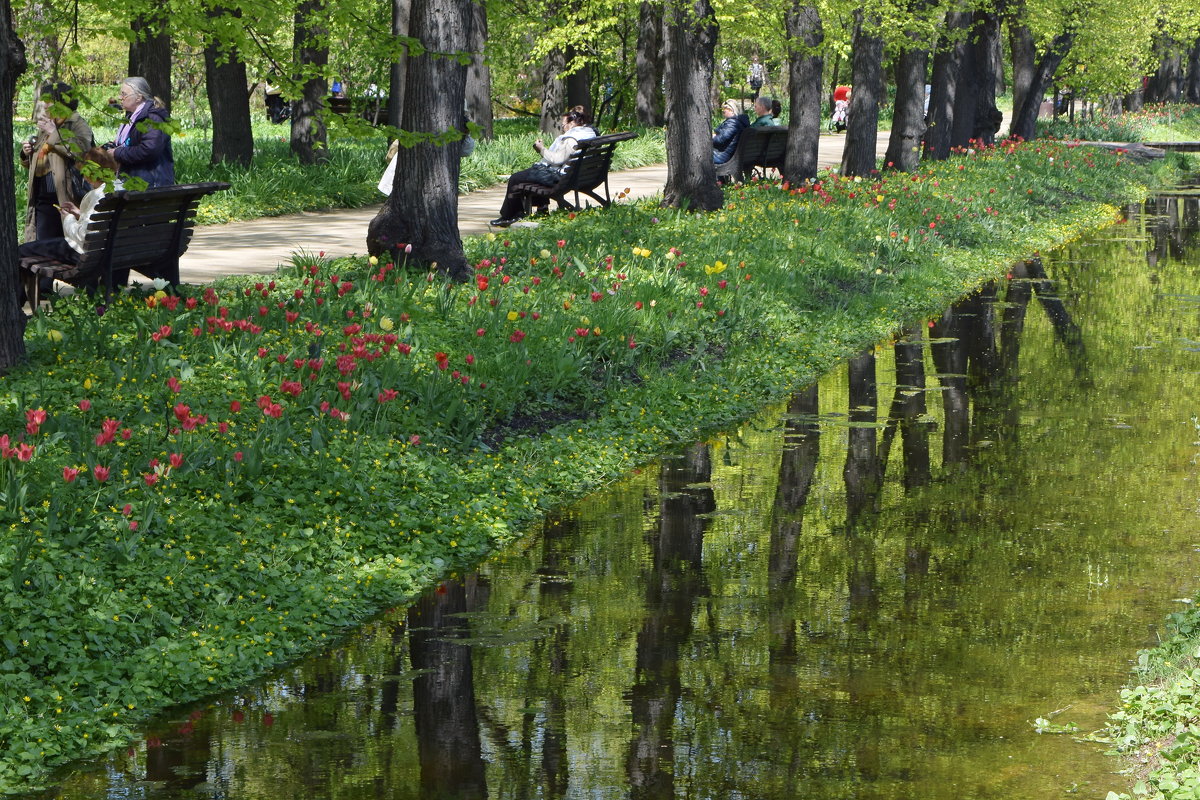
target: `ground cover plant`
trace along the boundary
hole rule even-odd
[[[1109,793],[1108,800],[1129,800],[1133,798],[1151,798],[1155,800],[1182,800],[1200,796],[1200,751],[1197,734],[1200,715],[1200,610],[1189,605],[1185,610],[1171,614],[1167,621],[1167,633],[1159,646],[1139,653],[1134,673],[1135,685],[1122,690],[1119,708],[1109,716],[1108,727],[1099,738],[1109,741],[1128,762],[1133,786],[1131,793]]]
[[[1047,136],[1060,139],[1075,139],[1093,141],[1126,142],[1157,141],[1191,141],[1200,140],[1200,107],[1193,105],[1171,104],[1156,104],[1145,107],[1137,112],[1128,112],[1113,116],[1105,114],[1086,115],[1080,114],[1074,121],[1064,115],[1056,119],[1039,121],[1038,128],[1039,136]]]
[[[250,168],[224,163],[211,165],[211,142],[205,131],[194,135],[186,129],[172,140],[178,182],[227,181],[232,189],[204,198],[198,211],[198,224],[212,224],[308,211],[362,207],[381,203],[384,198],[376,186],[386,165],[387,134],[371,129],[333,138],[326,163],[302,166],[290,152],[287,127],[257,121],[255,125],[255,158]],[[479,141],[473,154],[461,161],[460,189],[463,193],[499,184],[511,173],[527,167],[537,158],[531,143],[538,136],[534,122],[500,124],[495,139]],[[636,139],[624,143],[615,150],[613,169],[626,169],[665,161],[665,141],[662,129],[647,129]],[[18,219],[23,219],[27,171],[14,161]],[[115,130],[96,123],[96,142],[110,141]],[[33,126],[16,124],[16,140],[33,134]]]
[[[830,176],[802,187],[765,183],[731,187],[723,211],[697,216],[643,204],[551,217],[538,228],[470,240],[473,281],[455,286],[396,262],[302,256],[273,276],[231,278],[208,287],[140,288],[106,300],[81,294],[61,299],[26,330],[30,365],[5,376],[0,416],[0,792],[23,791],[45,782],[56,765],[130,741],[132,725],[162,707],[235,686],[320,646],[345,628],[425,587],[450,568],[472,563],[556,503],[579,495],[669,447],[744,418],[852,354],[931,314],[1033,250],[1050,247],[1117,218],[1116,202],[1139,198],[1154,175],[1121,155],[1056,143],[1026,143],[976,150],[922,172],[850,179]]]

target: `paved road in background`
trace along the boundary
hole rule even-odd
[[[186,283],[206,283],[225,275],[270,273],[280,264],[289,262],[294,252],[324,253],[333,257],[364,253],[367,225],[380,209],[378,205],[358,209],[312,212],[197,228],[188,250],[181,260],[181,280]],[[459,196],[459,228],[463,236],[484,234],[489,230],[488,221],[497,217],[505,186],[501,185]],[[666,163],[611,173],[609,183],[612,194],[628,189],[632,199],[661,195],[667,177]],[[825,168],[840,164],[845,134],[825,134],[820,137],[818,167]],[[887,131],[880,131],[878,153],[881,157],[887,148]]]

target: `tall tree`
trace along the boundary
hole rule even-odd
[[[723,206],[723,193],[717,184],[712,155],[711,111],[709,103],[718,28],[710,0],[665,0],[665,15],[667,155],[668,173],[663,202],[665,206],[711,211]]]
[[[367,243],[370,254],[392,254],[405,245],[412,245],[408,259],[422,265],[434,265],[455,280],[468,280],[471,273],[464,254],[458,226],[457,195],[461,146],[461,120],[464,102],[467,66],[455,56],[467,53],[470,40],[471,0],[413,0],[409,33],[423,44],[423,53],[409,53],[402,129],[417,134],[418,142],[398,149],[396,165],[396,180],[388,200],[368,227]]]
[[[663,49],[663,27],[662,4],[657,0],[642,0],[639,6],[636,63],[637,78],[636,115],[638,123],[647,127],[661,127],[664,122],[664,110],[662,84],[662,76],[664,72]]]
[[[1186,103],[1200,104],[1200,38],[1197,38],[1190,49],[1188,55],[1188,67],[1185,94]]]
[[[291,134],[290,147],[303,164],[314,164],[327,158],[327,129],[322,115],[328,86],[324,72],[329,56],[325,0],[298,0],[294,17],[294,80],[301,88],[299,97],[292,102]]]
[[[0,370],[5,370],[21,362],[25,356],[24,339],[25,315],[17,303],[18,290],[17,235],[15,195],[11,190],[0,193],[0,240]],[[17,82],[27,67],[24,46],[13,29],[12,11],[9,0],[0,0],[0,107],[11,110],[16,94]],[[12,118],[11,113],[0,114],[0,147],[7,153],[14,153]],[[0,162],[0,185],[12,187],[14,182],[13,158],[2,158]]]
[[[823,58],[819,51],[824,39],[824,31],[819,9],[804,0],[793,0],[786,13],[785,24],[788,42],[789,88],[790,121],[783,178],[789,182],[798,183],[816,176],[821,120]]]
[[[214,7],[207,12],[214,25],[205,47],[206,86],[213,126],[211,161],[215,163],[226,162],[249,166],[255,151],[250,116],[247,72],[237,44],[225,44],[240,38],[241,10]]]
[[[1002,116],[996,105],[996,79],[993,53],[999,43],[1000,26],[998,14],[980,10],[972,15],[967,44],[963,51],[963,58],[959,65],[959,74],[953,114],[951,147],[966,147],[973,142],[991,144],[1001,124]]]
[[[1076,35],[1073,29],[1057,35],[1040,60],[1028,92],[1020,109],[1015,113],[1011,127],[1011,135],[1028,140],[1034,138],[1036,131],[1036,120],[1042,97],[1062,61],[1070,50]]]
[[[128,76],[142,76],[147,80],[154,94],[168,110],[172,106],[172,82],[171,78],[172,56],[172,42],[165,13],[159,5],[136,12],[130,23],[130,28],[134,35],[129,45]]]
[[[1036,52],[1032,33],[1016,11],[1010,8],[1008,23],[1012,78],[1012,100],[1014,109],[1020,108],[1032,82],[1035,66]]]
[[[542,99],[539,124],[539,130],[548,135],[557,135],[557,121],[569,108],[566,104],[566,85],[561,76],[566,67],[566,56],[563,50],[556,48],[545,53],[543,64],[543,76]]]
[[[883,41],[879,33],[880,20],[877,12],[860,9],[855,12],[856,21],[852,62],[854,92],[851,96],[847,134],[841,165],[842,173],[848,176],[868,175],[875,168],[878,133],[879,106],[884,90],[882,67]]]
[[[490,67],[484,56],[484,50],[487,40],[488,25],[486,4],[481,2],[471,4],[473,17],[471,27],[471,39],[470,43],[471,59],[467,75],[465,106],[467,117],[471,122],[480,127],[482,136],[489,139],[493,137],[494,133],[491,93],[491,72]]]
[[[926,130],[925,115],[926,74],[928,69],[929,53],[926,42],[931,34],[927,27],[929,2],[917,0],[908,4],[908,23],[900,38],[901,50],[895,61],[895,76],[896,94],[891,131],[884,163],[895,169],[911,172],[919,166],[921,142]]]
[[[967,47],[965,40],[971,17],[970,13],[957,11],[946,14],[942,37],[935,52],[931,83],[930,101],[928,108],[928,129],[925,136],[925,157],[941,161],[948,157],[952,146],[954,118],[960,66],[964,60]]]
[[[389,69],[389,102],[387,124],[394,128],[401,128],[404,100],[404,89],[406,81],[408,53],[405,47],[404,52],[396,55]],[[411,0],[391,0],[392,12],[391,34],[395,37],[407,39],[409,33],[409,23],[411,11]]]

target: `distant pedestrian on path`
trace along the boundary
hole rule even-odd
[[[748,69],[747,79],[751,90],[751,100],[757,99],[765,77],[765,67],[759,60],[758,56],[754,55]]]

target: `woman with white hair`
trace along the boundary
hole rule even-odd
[[[130,77],[121,82],[118,99],[126,115],[126,122],[120,126],[112,146],[112,153],[124,175],[145,180],[149,188],[175,185],[173,154],[169,132],[168,112],[154,95],[144,77]]]

